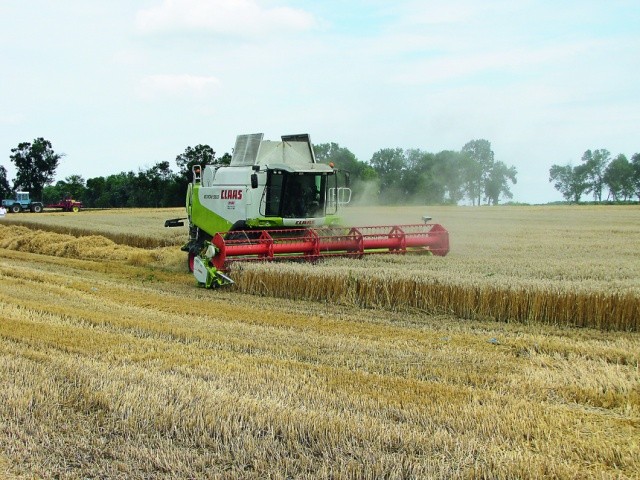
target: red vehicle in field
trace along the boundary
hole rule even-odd
[[[45,208],[60,208],[66,212],[78,212],[82,207],[82,202],[73,200],[72,198],[68,198],[62,200],[57,203],[45,205]]]

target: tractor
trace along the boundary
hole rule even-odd
[[[19,213],[23,211],[30,211],[36,213],[42,212],[43,208],[42,202],[34,201],[30,199],[29,192],[25,191],[17,191],[15,198],[7,199],[2,199],[2,206],[6,208],[10,212],[15,213]]]

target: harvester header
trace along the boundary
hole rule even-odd
[[[189,241],[181,248],[188,253],[188,266],[200,284],[209,287],[233,283],[228,274],[232,264],[239,261],[301,260],[311,261],[334,256],[348,256],[359,257],[366,254],[423,252],[445,256],[449,250],[448,233],[441,225],[426,223],[411,225],[353,227],[343,225],[338,213],[351,201],[348,172],[342,172],[329,165],[317,162],[308,133],[282,136],[280,141],[263,141],[263,134],[238,135],[230,165],[193,166],[193,179],[187,188],[186,209],[189,226]],[[165,221],[165,226],[181,226],[183,218]]]

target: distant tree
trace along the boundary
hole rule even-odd
[[[137,202],[136,195],[140,193],[136,184],[137,174],[132,171],[128,172],[121,172],[107,177],[106,182],[109,201],[109,205],[107,206],[121,208],[126,207],[130,208],[140,206]]]
[[[492,166],[488,177],[485,181],[485,193],[488,203],[495,205],[499,203],[500,196],[503,195],[510,199],[513,197],[509,187],[509,182],[516,184],[517,182],[517,169],[513,166],[509,167],[504,163],[500,161],[496,161]]]
[[[399,148],[384,148],[374,153],[369,163],[377,173],[380,184],[380,194],[385,201],[396,202],[404,200],[401,183],[403,172],[406,168],[407,162],[403,149]]]
[[[613,201],[628,200],[634,195],[633,172],[634,173],[632,164],[628,160],[625,155],[621,154],[609,163],[605,170],[603,177],[604,184],[608,188]]]
[[[75,174],[67,177],[62,181],[58,182],[64,189],[64,191],[61,198],[68,198],[70,197],[77,200],[82,200],[84,196],[86,189],[86,183],[84,179],[81,175]]]
[[[333,163],[335,168],[343,172],[348,172],[351,180],[351,187],[354,192],[355,199],[360,199],[362,194],[369,190],[371,185],[375,185],[378,177],[376,171],[367,163],[359,160],[349,149],[334,142],[317,144],[313,145],[316,162],[328,164]]]
[[[83,177],[79,175],[72,175],[62,180],[58,181],[55,185],[46,186],[43,190],[42,199],[45,203],[53,203],[66,198],[72,198],[76,200],[83,201],[87,191]]]
[[[221,165],[230,165],[232,159],[232,155],[228,153],[225,153],[221,156],[223,157],[218,157],[215,162]]]
[[[168,161],[161,161],[145,171],[139,171],[138,176],[142,188],[148,192],[143,200],[142,198],[140,202],[145,204],[140,206],[164,207],[173,206],[178,206],[184,202],[184,185],[177,182],[178,176],[172,172]]]
[[[635,153],[632,157],[631,161],[632,171],[633,169],[632,178],[632,183],[635,194],[640,202],[640,153]]]
[[[11,194],[11,189],[7,177],[7,172],[5,167],[0,165],[0,199],[8,198]]]
[[[58,165],[63,154],[56,154],[52,147],[51,142],[40,137],[35,139],[33,143],[25,142],[19,144],[18,147],[11,149],[12,154],[9,159],[15,164],[17,171],[16,177],[14,180],[14,189],[21,188],[29,191],[32,198],[37,199],[41,198],[43,188],[53,182]]]
[[[482,139],[468,141],[462,148],[462,152],[468,156],[472,163],[467,166],[467,190],[467,194],[474,204],[480,205],[482,196],[485,192],[485,184],[487,183],[494,161],[494,153],[488,140]]]
[[[463,159],[461,166],[460,175],[463,180],[463,188],[464,194],[470,201],[471,199],[473,205],[480,204],[483,191],[483,184],[482,165],[467,152],[462,151]]]
[[[599,149],[593,151],[589,150],[585,151],[582,157],[582,161],[586,168],[587,177],[590,183],[590,190],[593,194],[595,202],[601,202],[602,198],[602,192],[604,185],[604,173],[610,158],[610,152],[605,149]]]
[[[441,177],[442,172],[438,167],[438,162],[436,156],[432,153],[426,152],[419,149],[410,149],[405,152],[406,163],[404,171],[402,173],[402,189],[406,199],[419,203],[434,204],[440,204],[444,202],[445,190],[444,181]]]
[[[194,147],[187,147],[183,153],[176,156],[176,163],[179,169],[179,175],[184,182],[191,182],[192,178],[192,167],[195,165],[199,165],[203,166],[212,164],[229,165],[231,161],[231,154],[225,153],[221,158],[216,158],[216,152],[208,145],[199,144]]]
[[[464,196],[464,179],[462,174],[465,162],[470,160],[464,153],[449,150],[440,152],[435,155],[435,174],[440,181],[444,192],[442,201],[445,203],[456,204],[462,200]]]
[[[317,161],[326,164],[333,163],[335,168],[349,172],[354,179],[359,179],[363,176],[363,172],[371,168],[367,163],[358,160],[356,156],[347,147],[342,147],[336,143],[333,142],[314,145],[314,153]]]
[[[338,144],[334,142],[318,144],[313,145],[314,153],[317,162],[328,164],[333,162],[336,168],[347,170],[355,175],[359,169],[358,161],[355,155],[347,147],[342,147]]]
[[[104,196],[106,189],[106,179],[103,177],[87,178],[86,185],[86,192],[83,201],[85,202],[85,206],[89,207],[104,208],[109,206],[107,200],[106,202]]]
[[[579,202],[582,195],[588,192],[590,187],[587,172],[587,166],[583,164],[574,167],[569,164],[564,166],[558,165],[553,165],[549,171],[549,182],[553,182],[554,188],[560,192],[567,201]]]
[[[141,169],[136,172],[124,172],[106,177],[89,178],[86,183],[85,205],[89,207],[105,208],[142,207],[173,207],[182,205],[184,201],[185,185],[178,181],[179,175],[173,172],[168,161],[161,161],[149,168]]]

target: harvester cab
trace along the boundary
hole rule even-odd
[[[193,166],[193,179],[187,188],[186,201],[187,218],[166,220],[165,226],[179,226],[188,219],[189,241],[181,248],[188,253],[188,267],[202,286],[212,287],[234,283],[227,275],[230,263],[237,261],[294,259],[299,260],[315,260],[321,257],[341,255],[360,256],[365,253],[402,253],[414,249],[444,255],[448,250],[448,234],[441,226],[428,224],[403,226],[354,228],[341,226],[339,210],[352,201],[348,173],[337,170],[333,166],[317,162],[308,134],[282,136],[280,141],[263,140],[263,133],[237,136],[230,165]]]
[[[351,193],[348,187],[338,185],[338,176],[336,170],[328,165],[316,162],[308,134],[283,136],[281,141],[265,141],[262,134],[238,135],[230,166],[210,165],[193,167],[193,181],[187,192],[187,213],[191,224],[211,235],[220,232],[248,229],[331,225],[337,223],[337,211],[340,206],[350,201]]]

